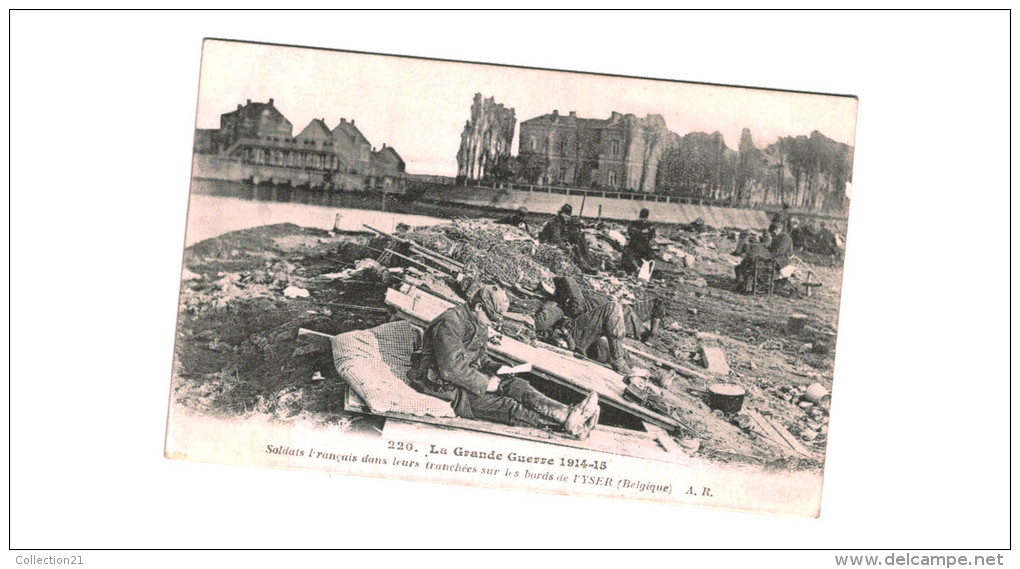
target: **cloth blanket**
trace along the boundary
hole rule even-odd
[[[392,412],[417,416],[454,417],[454,412],[449,402],[418,392],[407,383],[412,366],[412,354],[421,347],[422,330],[410,322],[398,321],[385,324],[373,329],[354,331],[334,336],[331,340],[334,365],[338,373],[365,402],[372,411],[379,413]]]

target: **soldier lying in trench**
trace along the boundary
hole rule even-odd
[[[609,363],[620,375],[629,376],[633,373],[621,341],[626,335],[647,342],[657,334],[664,312],[663,303],[658,299],[637,302],[628,306],[594,292],[586,297],[575,280],[569,277],[555,277],[552,300],[542,304],[534,315],[536,334],[551,340],[562,338],[572,350],[603,363]],[[644,322],[650,322],[650,329],[645,333]]]
[[[570,435],[582,439],[587,437],[598,421],[599,411],[597,395],[593,392],[579,404],[568,406],[544,395],[522,378],[496,375],[500,365],[485,355],[489,326],[498,327],[510,305],[505,291],[493,285],[473,286],[467,303],[452,307],[435,319],[425,331],[421,358],[413,382],[419,391],[450,402],[457,416],[514,425],[537,427],[560,427]]]

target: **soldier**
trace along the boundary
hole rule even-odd
[[[735,267],[735,277],[738,290],[749,293],[753,290],[754,268],[756,262],[772,261],[767,266],[771,278],[778,279],[788,285],[788,279],[794,271],[794,267],[791,262],[793,251],[793,243],[790,236],[785,230],[785,224],[781,222],[775,222],[770,225],[769,232],[771,239],[767,245],[760,243],[751,245],[750,250],[739,265]]]
[[[597,396],[594,392],[577,405],[569,406],[547,397],[521,378],[512,376],[502,377],[494,374],[501,365],[485,356],[489,325],[497,326],[508,309],[509,301],[505,291],[495,286],[482,285],[474,289],[468,303],[452,307],[435,319],[425,332],[417,382],[421,391],[450,402],[457,416],[487,420],[504,424],[537,427],[561,426],[568,434],[582,439],[587,437],[598,421],[599,411]]]
[[[793,267],[791,264],[791,258],[793,254],[793,242],[787,230],[788,225],[773,223],[770,232],[772,235],[772,242],[769,247],[769,251],[773,259],[782,278],[787,278],[793,274]]]
[[[665,310],[662,302],[658,299],[637,302],[631,305],[626,305],[594,292],[586,298],[575,280],[569,277],[555,277],[554,282],[555,288],[551,301],[542,304],[534,317],[536,333],[553,338],[562,337],[571,349],[581,354],[611,365],[615,371],[627,377],[633,373],[621,340],[627,335],[648,343],[659,330]],[[643,324],[650,320],[650,330],[646,333]],[[606,353],[600,353],[599,344],[605,345]]]
[[[530,229],[527,222],[528,209],[522,205],[513,213],[499,220],[498,223],[508,225],[515,226],[530,234]]]
[[[591,271],[595,269],[589,255],[588,244],[582,229],[580,221],[572,218],[572,205],[564,204],[559,210],[557,215],[543,227],[538,237],[541,242],[552,244],[562,247],[571,253],[576,263],[583,269]]]
[[[639,219],[631,222],[627,229],[628,242],[622,251],[621,260],[621,269],[628,273],[637,272],[641,268],[642,260],[652,260],[655,255],[653,248],[653,241],[656,235],[655,227],[648,220],[650,211],[646,208],[641,208],[639,215]]]
[[[572,207],[570,204],[564,204],[560,209],[555,217],[544,225],[539,234],[539,240],[545,243],[562,246],[569,246],[567,239],[568,227],[571,223]]]

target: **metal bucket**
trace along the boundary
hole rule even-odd
[[[818,382],[809,385],[804,395],[804,399],[821,406],[827,407],[830,403],[831,397],[828,391]]]
[[[746,390],[738,385],[725,383],[721,383],[708,386],[708,404],[710,408],[717,409],[726,413],[737,413],[741,410],[744,399],[746,395]]]

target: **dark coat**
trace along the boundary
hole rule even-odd
[[[569,224],[558,215],[544,225],[538,237],[541,242],[559,245],[567,244]]]
[[[655,227],[647,220],[640,219],[631,222],[627,229],[628,240],[627,247],[632,248],[641,258],[650,259],[652,256],[652,241],[655,237],[656,233]]]
[[[565,220],[560,215],[556,215],[553,219],[546,223],[539,234],[539,241],[552,244],[561,245],[575,245],[580,248],[586,255],[587,245],[584,236],[582,224],[579,220],[572,218]]]
[[[775,237],[769,247],[769,251],[779,267],[785,267],[790,264],[790,260],[794,250],[792,240],[789,234],[784,232]]]
[[[424,334],[422,354],[422,370],[429,375],[422,380],[429,393],[452,391],[456,388],[465,390],[475,395],[485,394],[492,374],[499,368],[499,364],[484,355],[489,329],[479,323],[468,304],[461,304],[447,310],[433,321]]]
[[[522,229],[526,232],[530,233],[530,227],[529,227],[526,219],[526,215],[520,212],[515,212],[498,221],[497,223],[507,225],[516,226]]]

